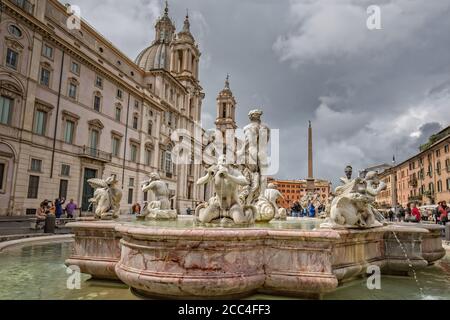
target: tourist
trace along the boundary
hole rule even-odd
[[[388,215],[389,221],[392,222],[394,221],[394,213],[392,207],[390,210],[389,208]]]
[[[417,205],[416,203],[412,203],[412,207],[410,216],[408,220],[407,221],[419,223],[421,220],[421,215],[420,211],[417,207]]]
[[[404,220],[406,221],[410,221],[412,212],[411,206],[413,205],[410,203],[408,203],[406,208],[405,213]]]
[[[42,202],[36,212],[36,229],[42,229],[45,223],[45,220],[47,215],[46,213],[47,209],[47,205],[44,200],[44,202]]]
[[[297,201],[295,202],[294,203],[294,204],[291,209],[292,211],[292,216],[295,217],[300,217],[301,206],[300,205],[298,201]]]
[[[139,203],[135,203],[132,207],[132,211],[131,214],[138,215],[140,215],[141,209],[141,207]]]
[[[192,210],[189,206],[186,211],[187,215],[191,215],[192,214]]]
[[[65,209],[66,211],[67,218],[74,218],[74,213],[78,208],[76,204],[75,204],[73,199],[70,199],[70,202],[67,204]]]
[[[446,201],[442,201],[439,207],[438,206],[439,214],[439,218],[440,224],[445,225],[448,221],[448,214],[450,210],[450,208],[447,206]]]
[[[310,218],[314,218],[316,214],[316,209],[313,203],[311,203],[309,207],[309,216]]]
[[[405,211],[402,205],[398,205],[397,208],[397,218],[398,222],[400,222],[404,220],[405,212]]]
[[[61,206],[65,203],[65,199],[63,198],[56,198],[54,204],[55,208],[55,212],[56,218],[60,219],[63,213],[63,206]]]

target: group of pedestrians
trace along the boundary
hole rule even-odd
[[[317,209],[312,202],[309,202],[307,206],[303,207],[300,205],[299,201],[295,201],[292,207],[291,208],[291,216],[294,217],[312,217],[310,218],[316,217],[317,212],[320,213],[326,209],[323,205],[319,205]]]

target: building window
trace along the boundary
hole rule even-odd
[[[166,151],[165,153],[164,164],[164,168],[166,173],[172,173],[173,169],[172,157],[172,153],[170,151]]]
[[[130,160],[133,162],[137,162],[137,152],[138,148],[135,144],[131,144],[130,151]]]
[[[47,112],[43,110],[39,110],[38,108],[35,113],[34,125],[33,132],[36,134],[44,136],[46,133],[47,116],[48,116]]]
[[[0,122],[1,124],[10,125],[11,121],[12,110],[13,104],[13,100],[10,98],[2,96],[0,96]]]
[[[133,178],[129,178],[129,182],[128,186],[130,187],[134,187],[135,183],[135,179]]]
[[[18,27],[14,25],[10,25],[8,28],[9,33],[18,38],[22,37],[22,32]]]
[[[96,76],[96,79],[95,86],[102,89],[103,87],[103,78],[102,78],[98,76]]]
[[[62,164],[61,169],[61,176],[69,177],[70,175],[70,165]]]
[[[68,185],[68,180],[60,180],[59,193],[59,199],[65,198],[64,199],[68,198],[67,197]]]
[[[80,65],[76,62],[73,61],[71,64],[71,72],[77,75],[80,75]]]
[[[7,50],[6,60],[6,64],[7,66],[16,70],[18,65],[18,60],[19,56],[18,52],[15,51],[9,48]]]
[[[446,182],[447,186],[447,191],[450,191],[450,178],[447,178]]]
[[[42,51],[42,55],[45,57],[50,58],[48,59],[53,59],[53,48],[49,46],[46,44],[44,44]]]
[[[112,152],[113,156],[118,157],[119,157],[120,151],[120,138],[116,137],[113,137],[112,140]]]
[[[31,159],[31,164],[30,171],[35,172],[42,172],[42,160],[36,159]]]
[[[99,131],[93,129],[90,131],[89,142],[89,147],[90,147],[92,152],[96,152],[98,147],[99,137]]]
[[[145,163],[147,166],[151,166],[152,158],[152,150],[147,148],[145,152]]]
[[[116,93],[117,97],[117,98],[122,99],[123,97],[123,91],[121,89],[117,89],[117,95]]]
[[[39,185],[39,181],[40,177],[38,176],[32,176],[32,174],[29,178],[28,193],[27,197],[29,198],[27,199],[37,199],[38,197]]]
[[[134,108],[135,106],[135,108],[139,108],[139,101],[135,100]]]
[[[119,122],[121,121],[121,118],[122,108],[117,106],[115,112],[115,120]]]
[[[440,155],[440,149],[437,149],[436,152],[436,157],[439,157]]]
[[[133,194],[134,192],[132,188],[129,188],[128,191],[128,204],[133,204]]]
[[[431,183],[429,183],[429,190],[433,195],[434,191],[434,185],[431,181]]]
[[[0,188],[1,192],[4,192],[5,182],[4,180],[6,176],[5,168],[6,170],[6,164],[4,163],[0,163]]]
[[[98,112],[100,112],[101,102],[101,97],[99,95],[95,95],[94,98],[94,110]]]
[[[69,90],[68,94],[70,98],[75,99],[76,99],[77,95],[77,90],[78,86],[74,83],[70,83],[69,86]]]
[[[69,144],[73,144],[74,134],[75,124],[74,122],[70,120],[66,120],[65,125],[64,138],[64,142]]]
[[[450,148],[448,144],[444,146],[444,152],[447,153],[449,152],[449,148]]]
[[[136,115],[134,115],[133,120],[133,129],[137,130],[138,128],[138,116]]]
[[[437,192],[442,192],[442,182],[440,179],[437,183]]]
[[[41,72],[40,83],[42,85],[49,87],[50,81],[50,77],[51,73],[50,70],[43,68],[41,68]]]
[[[436,164],[436,171],[439,176],[441,173],[441,163],[439,160]]]

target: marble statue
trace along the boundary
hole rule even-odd
[[[386,184],[380,181],[376,172],[368,172],[364,178],[358,178],[350,180],[336,190],[336,196],[331,203],[330,216],[326,223],[321,225],[322,228],[370,228],[383,226],[377,219],[378,214],[373,206],[376,196],[382,191],[386,189]]]
[[[207,174],[196,182],[199,185],[203,185],[209,182],[213,182],[215,189],[215,195],[206,203],[200,204],[195,211],[195,218],[197,223],[206,224],[221,224],[230,225],[228,224],[245,225],[252,224],[255,220],[256,210],[255,206],[242,204],[239,198],[238,189],[241,186],[247,186],[249,182],[240,171],[236,165],[226,163],[226,156],[221,156],[218,161],[217,165],[214,165],[207,169]]]
[[[178,218],[177,211],[170,208],[170,202],[169,200],[170,192],[165,182],[161,181],[159,174],[155,173],[150,173],[149,180],[142,182],[142,191],[145,193],[149,191],[153,194],[155,199],[154,201],[146,202],[145,203],[141,213],[138,217],[140,219],[144,218],[148,220],[174,220]]]
[[[268,222],[274,219],[277,220],[287,220],[287,212],[285,208],[279,208],[277,202],[278,198],[284,198],[283,196],[277,188],[276,186],[277,185],[270,183],[265,191],[263,196],[260,196],[256,204],[257,211],[256,220],[258,222]]]
[[[242,172],[249,183],[243,187],[242,187],[239,195],[240,201],[246,205],[254,205],[258,200],[260,195],[264,194],[266,186],[266,178],[265,173],[268,166],[268,161],[267,157],[268,153],[268,144],[270,137],[270,128],[261,122],[261,117],[264,113],[260,110],[253,110],[249,112],[250,124],[244,127],[244,142],[241,149],[238,152],[238,159],[240,164],[242,164]]]
[[[115,175],[113,175],[106,179],[100,179],[94,178],[87,181],[90,186],[95,189],[93,198],[89,199],[90,207],[95,206],[95,219],[108,220],[118,218],[120,213],[120,202],[122,198],[122,190],[116,187],[118,182]]]
[[[311,192],[307,192],[300,200],[300,204],[302,207],[303,208],[308,208],[309,204],[313,203],[312,204],[316,207],[315,208],[321,207],[322,203],[320,199],[320,195],[319,193]]]

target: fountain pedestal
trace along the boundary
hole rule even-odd
[[[82,272],[90,274],[96,278],[118,278],[140,294],[152,297],[176,299],[210,299],[241,298],[256,292],[311,298],[319,298],[324,294],[334,291],[340,283],[366,275],[368,266],[374,265],[379,266],[383,274],[407,274],[411,271],[422,269],[445,255],[440,236],[440,229],[415,224],[401,225],[391,225],[379,228],[342,230],[321,229],[310,231],[296,229],[218,228],[170,228],[149,227],[123,223],[98,221],[94,222],[77,222],[69,225],[75,232],[75,252],[65,264],[80,266]]]

